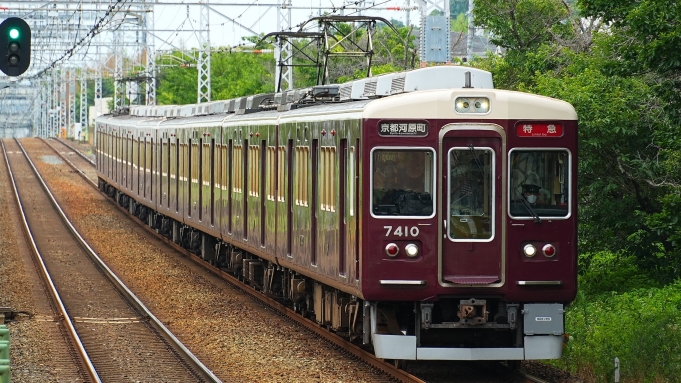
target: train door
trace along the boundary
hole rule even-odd
[[[150,202],[153,201],[152,194],[152,172],[154,164],[152,158],[152,150],[153,142],[152,138],[147,136],[144,140],[144,152],[143,154],[144,158],[143,179],[143,187],[142,192],[146,200]]]
[[[109,172],[110,170],[110,176],[112,180],[117,183],[117,158],[118,154],[117,151],[118,147],[117,138],[117,133],[116,129],[112,129],[110,139],[110,150],[111,148],[110,155],[111,153],[109,165],[110,165]]]
[[[188,214],[192,221],[198,223],[202,218],[200,214],[201,208],[201,189],[200,185],[201,173],[201,161],[202,155],[201,151],[202,139],[196,138],[197,132],[193,131],[188,139],[190,144],[189,151],[189,167],[188,204]]]
[[[140,179],[141,151],[141,141],[142,137],[138,137],[133,135],[133,148],[132,152],[133,154],[132,165],[133,169],[132,182],[133,195],[138,198],[141,194],[140,191],[141,177]]]
[[[133,172],[132,163],[132,150],[133,140],[132,135],[127,134],[123,139],[122,146],[121,150],[123,163],[121,167],[123,170],[123,177],[125,184],[125,188],[131,191],[133,190],[132,181],[132,170]]]
[[[119,128],[118,132],[114,131],[112,138],[113,149],[112,156],[112,160],[113,180],[118,186],[123,185],[120,178],[121,170],[120,168],[121,164],[121,152],[122,154],[121,145],[121,137],[122,133]]]
[[[178,149],[179,147],[177,168],[178,172],[177,177],[177,193],[176,197],[177,205],[177,211],[182,221],[189,215],[189,201],[188,197],[189,185],[188,178],[189,180],[189,139],[184,131],[183,134],[177,139]]]
[[[503,179],[501,175],[505,159],[504,152],[503,131],[496,125],[473,126],[469,125],[451,125],[442,129],[441,164],[442,179],[441,212],[444,224],[439,265],[440,283],[450,287],[477,286],[485,285],[492,287],[502,286],[504,280],[505,260],[503,253],[501,192]]]
[[[168,199],[167,203],[170,211],[175,213],[179,212],[179,171],[180,167],[179,163],[180,155],[180,146],[177,138],[175,134],[171,134],[169,141],[170,150],[169,151],[170,158],[169,159],[169,175],[168,180],[169,184],[168,189]]]
[[[159,139],[160,143],[160,148],[159,161],[160,165],[159,174],[159,201],[160,203],[159,210],[160,212],[162,207],[167,209],[169,205],[170,173],[170,149],[169,140],[166,133],[163,133],[163,137]]]

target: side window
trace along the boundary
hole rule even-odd
[[[276,188],[275,179],[277,171],[275,166],[276,152],[276,146],[267,146],[267,164],[266,168],[267,176],[267,199],[273,201],[275,200]]]
[[[321,146],[320,187],[320,194],[321,210],[326,211],[335,212],[336,207],[335,196],[336,183],[335,178],[336,147],[332,146]]]
[[[285,176],[287,156],[288,155],[286,146],[278,146],[278,160],[277,183],[277,200],[280,202],[285,202],[284,178]]]
[[[251,196],[258,197],[260,192],[260,173],[260,145],[250,145],[249,148],[249,195]]]
[[[297,146],[295,149],[295,171],[294,175],[295,179],[295,204],[299,206],[308,206],[308,187],[310,147],[308,146]]]
[[[243,189],[243,149],[242,145],[234,145],[233,150],[233,159],[234,167],[233,165],[234,178],[234,182],[233,191],[237,193],[241,193]]]

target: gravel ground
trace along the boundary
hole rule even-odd
[[[39,160],[43,156],[50,155],[50,149],[36,139],[21,141],[79,231],[103,259],[178,338],[223,381],[250,382],[365,382],[369,373],[368,368],[340,352],[310,333],[297,327],[216,278],[194,267],[156,239],[150,239],[144,231],[108,203],[104,197],[70,171],[65,165],[52,164]]]
[[[527,361],[521,363],[521,369],[527,373],[552,383],[581,383],[582,381],[566,372],[550,365],[535,361]]]

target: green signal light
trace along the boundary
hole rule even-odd
[[[9,35],[11,37],[9,38],[16,39],[19,37],[19,30],[17,29],[12,29],[9,31]]]

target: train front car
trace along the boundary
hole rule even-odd
[[[464,88],[407,93],[370,102],[364,112],[363,174],[370,175],[363,180],[362,287],[364,301],[364,343],[372,342],[377,356],[388,359],[487,360],[553,359],[561,356],[564,337],[564,308],[576,295],[576,218],[577,118],[574,108],[567,103],[546,97],[500,90]]]

